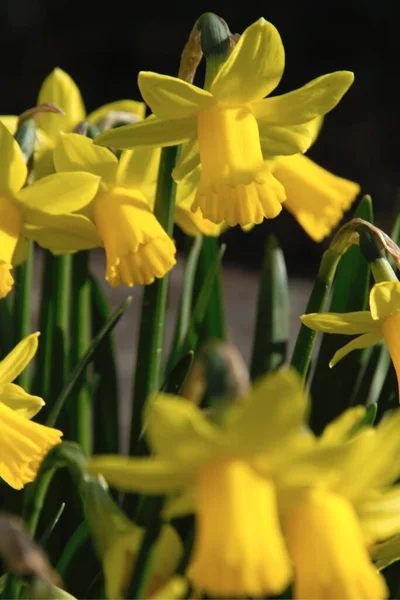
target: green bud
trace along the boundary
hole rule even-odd
[[[198,28],[201,32],[200,43],[202,51],[206,60],[206,71],[204,89],[210,89],[212,83],[220,69],[231,53],[231,37],[229,29],[224,21],[219,17],[213,13],[208,12],[203,14],[198,21]]]
[[[14,136],[19,145],[24,159],[26,164],[28,163],[32,156],[34,151],[34,147],[36,142],[36,127],[35,122],[33,118],[28,118],[30,119],[25,120],[19,125],[17,130]]]

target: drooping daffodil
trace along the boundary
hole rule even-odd
[[[14,281],[10,271],[14,265],[26,259],[27,253],[27,245],[23,238],[25,225],[35,222],[36,216],[40,213],[48,215],[56,215],[59,211],[76,210],[86,203],[95,194],[99,184],[99,178],[88,173],[56,174],[47,177],[27,187],[23,187],[26,181],[28,171],[20,147],[5,125],[0,122],[0,151],[1,155],[0,176],[0,298],[4,297],[11,291]]]
[[[371,290],[369,298],[370,310],[345,313],[312,313],[300,316],[300,320],[308,327],[321,332],[354,335],[358,336],[336,352],[329,364],[331,368],[353,350],[365,348],[372,346],[384,339],[396,371],[398,381],[400,385],[400,281],[384,281],[375,284]]]
[[[93,145],[92,140],[79,134],[61,134],[54,150],[54,162],[60,175],[71,176],[74,171],[84,170],[100,178],[100,186],[94,192],[80,212],[65,210],[63,215],[60,210],[55,218],[42,217],[30,226],[27,235],[55,254],[63,254],[96,247],[104,247],[106,255],[106,279],[113,288],[123,283],[129,286],[150,284],[157,278],[163,277],[175,264],[175,246],[154,215],[147,200],[148,186],[153,184],[152,154],[149,150],[124,152],[119,161],[111,150]]]
[[[45,403],[42,398],[28,394],[19,386],[12,383],[25,368],[34,356],[38,346],[38,332],[28,336],[17,345],[0,363],[0,476],[12,487],[16,489],[22,489],[24,485],[34,480],[42,459],[53,446],[61,442],[62,431],[41,425],[29,420],[38,413]]]
[[[96,144],[125,148],[185,144],[177,167],[182,177],[192,168],[196,153],[200,154],[201,178],[192,207],[194,211],[200,208],[204,217],[217,224],[225,221],[229,226],[259,223],[265,218],[273,218],[279,214],[286,196],[284,187],[272,174],[270,160],[277,156],[287,156],[306,151],[312,142],[312,128],[309,123],[333,109],[353,82],[353,74],[347,71],[340,71],[317,78],[298,90],[279,96],[266,98],[278,85],[284,69],[284,50],[279,33],[272,24],[261,18],[245,30],[235,47],[213,80],[209,90],[204,90],[180,79],[151,72],[139,72],[138,84],[143,97],[155,116],[140,122],[102,133],[96,139]]]
[[[188,569],[188,576],[195,585],[210,595],[228,597],[263,596],[280,593],[286,588],[292,575],[290,561],[280,529],[275,488],[272,475],[289,440],[299,434],[305,415],[305,394],[294,372],[282,372],[261,379],[241,403],[231,407],[222,423],[218,425],[208,420],[194,403],[181,397],[161,394],[148,403],[145,417],[147,439],[154,454],[147,458],[129,458],[117,456],[96,456],[89,461],[89,472],[102,474],[109,483],[125,491],[138,491],[148,494],[182,493],[191,492],[194,502],[181,510],[181,514],[195,510],[196,530],[193,554]],[[256,460],[260,453],[268,457],[266,470],[261,473]]]
[[[394,459],[400,452],[400,440],[398,434],[400,423],[400,410],[396,411],[374,428],[365,424],[366,411],[364,407],[358,406],[346,411],[325,429],[322,436],[316,439],[310,431],[299,444],[297,457],[291,462],[286,462],[276,474],[276,483],[281,522],[295,571],[293,597],[300,600],[323,598],[329,600],[340,598],[346,600],[387,598],[388,592],[384,578],[378,573],[370,555],[374,542],[391,536],[400,530],[400,486],[394,484],[400,473],[399,463]],[[298,451],[309,444],[308,451]],[[302,469],[297,467],[300,459]],[[326,453],[320,452],[324,446]]]

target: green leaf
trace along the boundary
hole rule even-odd
[[[290,319],[289,298],[287,275],[284,257],[277,240],[274,236],[270,236],[267,240],[265,247],[264,260],[260,278],[256,320],[255,324],[253,348],[251,363],[251,376],[253,380],[265,373],[278,368],[285,362],[289,332]]]
[[[71,373],[68,381],[59,395],[51,411],[46,424],[49,426],[54,427],[66,400],[72,392],[77,381],[86,368],[90,361],[93,360],[97,347],[104,338],[115,326],[132,300],[132,297],[128,297],[113,314],[97,335],[93,339],[91,344],[78,364],[76,365]]]
[[[116,362],[115,347],[113,332],[109,333],[98,346],[93,362],[94,374],[92,389],[94,412],[94,429],[95,433],[94,448],[94,453],[118,453],[119,449],[119,391]],[[110,313],[108,304],[100,285],[92,275],[91,280],[92,327],[95,334],[102,329],[108,320]]]
[[[178,363],[173,369],[168,376],[166,380],[161,389],[162,392],[170,393],[171,394],[180,395],[182,389],[184,385],[192,366],[194,355],[194,351],[189,351]]]
[[[184,276],[182,286],[181,294],[173,341],[171,347],[167,368],[167,372],[170,372],[172,368],[176,365],[176,361],[180,345],[182,344],[189,328],[193,293],[196,271],[203,240],[203,236],[198,236],[194,239],[185,235],[187,245],[190,245],[190,249],[187,255]]]
[[[350,400],[354,392],[354,388],[363,363],[363,358],[365,351],[354,351],[332,369],[329,368],[329,362],[337,350],[350,341],[349,336],[324,334],[321,344],[310,389],[312,398],[311,427],[316,433],[320,433],[328,423],[341,414],[350,404]],[[337,272],[329,312],[348,312],[366,310],[368,306],[368,300],[370,273],[369,263],[365,259],[357,246],[351,246],[341,260]],[[353,216],[373,223],[372,202],[370,196],[364,196]]]

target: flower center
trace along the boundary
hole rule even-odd
[[[12,259],[19,238],[22,222],[22,216],[20,210],[8,196],[4,195],[0,195],[0,298],[4,297],[11,291],[14,281],[10,271],[12,268]]]
[[[260,477],[242,460],[221,461],[221,462],[204,468],[200,473],[197,485],[197,530],[193,557],[189,570],[189,576],[193,582],[209,594],[228,597],[262,596],[279,593],[285,589],[290,577],[289,561],[279,527],[274,488],[271,482]]]
[[[201,209],[203,216],[215,223],[221,223],[224,219],[230,226],[260,223],[264,217],[273,218],[281,211],[281,204],[285,199],[284,188],[272,175],[263,159],[257,122],[250,108],[245,106],[236,108],[226,107],[217,104],[211,108],[201,111],[198,116],[198,135],[202,173],[192,210]]]
[[[400,312],[396,312],[384,320],[382,324],[382,333],[396,371],[399,388],[400,391],[400,319]]]
[[[384,580],[371,563],[358,519],[354,509],[346,499],[329,492],[317,489],[305,495],[299,502],[298,507],[284,516],[284,525],[288,547],[294,563],[296,573],[294,587],[294,596],[299,599],[371,599],[382,599],[388,597]]]
[[[158,222],[141,192],[135,190],[134,195],[129,195],[115,189],[99,194],[94,203],[94,218],[97,229],[105,247],[107,262],[106,279],[112,287],[118,287],[122,282],[130,287],[138,284],[143,285],[152,283],[156,277],[163,277],[175,264],[175,247],[172,241]]]

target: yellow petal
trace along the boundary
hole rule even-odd
[[[182,398],[166,394],[158,394],[156,398],[148,403],[145,417],[146,429],[146,435],[152,449],[161,457],[172,462],[183,463],[193,466],[215,456],[221,446],[219,441],[220,435],[218,428],[205,418],[197,406],[190,401]],[[171,445],[172,439],[176,441]]]
[[[381,331],[389,352],[392,361],[396,371],[400,391],[400,341],[399,337],[400,331],[400,312],[396,312],[385,319],[381,326]],[[400,402],[400,395],[399,400]]]
[[[212,597],[255,597],[259,598],[280,594],[288,584],[291,573],[290,562],[280,529],[274,488],[272,484],[252,471],[243,460],[219,461],[203,469],[196,484],[197,511],[196,532],[193,552],[188,570],[189,579]]]
[[[11,383],[25,368],[33,358],[37,350],[39,333],[38,332],[29,335],[16,345],[12,351],[0,362],[0,385]]]
[[[262,124],[287,125],[294,125],[308,122],[317,117],[325,115],[335,107],[354,81],[354,74],[348,71],[338,71],[317,78],[298,89],[280,96],[265,99],[252,105],[255,116]]]
[[[145,117],[146,107],[144,103],[127,99],[125,100],[121,100],[108,103],[100,107],[91,113],[86,117],[88,121],[96,125],[106,116],[111,112],[122,112],[131,113],[138,116],[142,119]]]
[[[143,121],[109,130],[105,131],[95,138],[94,143],[103,146],[110,146],[122,149],[127,149],[135,147],[173,146],[183,143],[196,134],[196,119],[193,117],[169,120],[163,120],[152,117],[149,117]]]
[[[106,279],[112,287],[117,287],[122,283],[131,287],[135,285],[147,285],[151,283],[157,278],[163,277],[175,264],[175,245],[156,219],[144,197],[135,189],[130,196],[126,188],[114,188],[113,190],[99,194],[94,203],[94,219],[98,233],[105,248],[107,261]]]
[[[321,438],[320,439],[320,443],[324,444],[337,443],[342,443],[346,441],[354,429],[363,419],[366,413],[366,408],[362,405],[349,408],[345,411],[337,418],[330,423],[324,430]]]
[[[367,348],[376,344],[382,339],[382,334],[380,328],[357,337],[337,351],[331,360],[329,364],[330,368],[334,366],[347,355],[354,350],[362,349]]]
[[[275,447],[286,436],[292,435],[293,431],[299,431],[305,422],[308,409],[308,394],[304,391],[304,387],[296,371],[292,369],[279,371],[273,374],[263,377],[256,382],[243,403],[243,408],[238,410],[234,419],[229,424],[227,428],[228,443],[230,448],[235,448],[238,453],[249,454],[267,452]]]
[[[79,134],[69,133],[71,134],[60,134],[54,150],[54,164],[58,172],[81,171],[85,171],[102,178],[107,184],[111,184],[115,182],[118,165],[118,160],[114,153],[107,149],[94,145],[92,140]]]
[[[89,204],[96,194],[100,183],[100,178],[89,173],[79,172],[71,172],[69,173],[59,173],[45,177],[18,192],[16,198],[23,204],[25,208],[42,211],[50,215],[60,215],[79,210]]]
[[[120,159],[116,179],[118,185],[125,188],[136,189],[140,190],[151,206],[153,206],[161,152],[160,148],[144,148],[135,150],[127,150],[122,153]]]
[[[64,116],[57,114],[44,112],[39,114],[37,118],[38,126],[44,130],[54,141],[58,135],[60,131],[70,132],[75,128],[78,123],[84,119],[86,113],[82,98],[79,89],[71,77],[65,72],[59,68],[55,68],[44,81],[39,92],[38,100],[38,104],[49,103],[53,103],[66,112]]]
[[[177,163],[172,173],[174,180],[178,182],[188,174],[199,166],[200,162],[199,146],[197,136],[190,139],[183,146]]]
[[[3,298],[11,291],[14,281],[10,271],[12,268],[12,262],[21,232],[22,222],[22,212],[18,205],[10,196],[0,194],[0,298]]]
[[[263,98],[272,92],[278,84],[283,74],[285,57],[283,45],[278,30],[265,19],[261,18],[244,31],[231,54],[218,73],[211,87],[211,93],[215,95],[218,101],[245,104]]]
[[[24,418],[29,419],[33,418],[41,409],[45,403],[43,399],[37,396],[30,395],[19,386],[11,383],[0,385],[0,402],[7,406],[17,414]]]
[[[24,263],[27,259],[29,255],[30,249],[27,239],[20,235],[19,235],[17,243],[12,258],[12,264],[14,267]],[[23,226],[22,229],[23,231]]]
[[[27,169],[19,145],[4,124],[0,122],[0,151],[1,155],[0,168],[0,194],[13,194],[19,191],[26,181],[27,173]]]
[[[374,285],[371,291],[369,301],[372,318],[375,320],[385,319],[391,315],[400,311],[400,282],[396,281],[384,281]]]
[[[373,541],[386,539],[400,531],[400,490],[398,485],[393,488],[380,493],[366,493],[364,499],[360,499],[357,504],[357,511],[360,517],[362,527],[366,535],[367,539]],[[384,567],[377,565],[379,569]],[[376,560],[375,556],[372,557]]]
[[[62,432],[25,419],[0,402],[0,476],[12,487],[16,489],[22,489],[25,484],[34,480],[38,469],[42,460],[51,447],[61,442]]]
[[[51,147],[44,147],[38,150],[38,151],[34,156],[34,180],[36,181],[54,173],[55,169],[53,158],[54,148],[52,145]]]
[[[317,489],[301,498],[294,498],[292,510],[285,515],[283,520],[288,546],[295,568],[294,595],[296,599],[356,600],[361,598],[374,600],[386,598],[388,591],[383,577],[379,575],[370,560],[358,518],[352,506],[346,499],[332,493]]]
[[[42,247],[49,250],[55,255],[71,253],[76,251],[92,249],[101,246],[102,242],[92,221],[83,215],[78,214],[56,215],[50,215],[36,211],[27,211],[26,216],[26,223],[23,230],[25,235],[29,238],[35,241]]]
[[[369,311],[359,311],[347,313],[312,313],[299,316],[302,323],[311,329],[322,332],[354,335],[369,332],[376,330],[376,325],[373,320]]]
[[[200,182],[192,208],[193,213],[200,207],[203,217],[219,225],[224,220],[230,227],[239,224],[243,226],[252,223],[259,223],[265,218],[275,218],[281,210],[281,203],[285,198],[284,189],[273,177],[269,171],[269,166],[264,162],[261,150],[258,127],[254,117],[248,107],[234,108],[217,105],[211,109],[201,111],[198,117],[198,135],[202,170]]]
[[[155,592],[151,593],[150,600],[164,600],[168,598],[170,600],[176,600],[186,598],[188,591],[188,582],[184,577],[179,575],[175,575],[164,585]],[[192,594],[192,598],[194,597]]]
[[[194,116],[202,109],[212,106],[215,102],[212,96],[209,92],[180,79],[151,72],[141,71],[138,77],[138,85],[143,98],[154,114],[160,119],[180,119]]]
[[[4,124],[12,135],[14,135],[17,129],[18,119],[18,117],[13,115],[1,115],[0,118],[0,122]]]
[[[279,157],[274,164],[273,174],[285,188],[287,198],[284,207],[289,210],[312,239],[319,242],[330,233],[343,217],[344,211],[348,210],[355,199],[360,190],[360,186],[356,183],[336,176],[321,167],[305,156],[299,154],[291,157]]]
[[[260,142],[263,155],[265,160],[279,156],[286,156],[304,152],[308,150],[312,142],[312,129],[309,123],[299,125],[281,126],[259,123]]]
[[[184,472],[181,466],[160,459],[152,458],[127,458],[117,455],[107,455],[103,456],[97,456],[89,460],[88,465],[88,471],[92,474],[101,474],[111,486],[127,492],[139,492],[149,494],[160,494],[172,492],[186,484],[190,479],[190,473]]]

